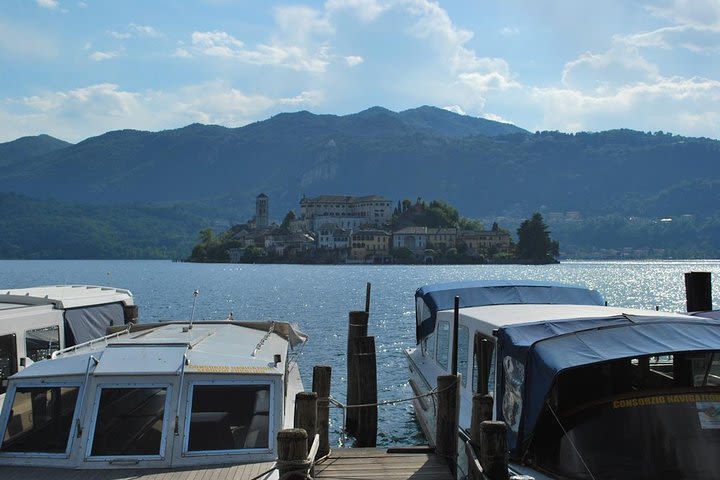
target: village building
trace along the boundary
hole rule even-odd
[[[391,236],[388,232],[381,230],[360,230],[352,233],[351,238],[351,246],[350,257],[354,259],[363,259],[375,262],[382,262],[384,258],[388,257],[389,253]]]
[[[393,248],[406,248],[414,252],[424,251],[427,247],[428,241],[428,227],[408,227],[397,231],[393,232],[392,244]]]
[[[445,251],[450,248],[455,248],[457,244],[458,232],[458,228],[427,228],[427,247],[433,249]]]
[[[490,230],[488,231],[462,231],[459,236],[458,240],[458,244],[464,244],[467,249],[467,253],[474,256],[483,256],[493,251],[500,253],[510,253],[512,244],[511,236],[508,232]]]
[[[336,228],[334,224],[325,224],[319,228],[317,232],[318,244],[318,249],[331,250],[349,249],[350,243],[350,233],[346,230],[340,228]]]
[[[356,229],[364,225],[381,226],[390,222],[393,211],[392,202],[379,195],[364,196],[360,197],[333,195],[324,195],[314,198],[303,198],[300,202],[300,219],[310,221],[310,230],[315,231],[320,225],[331,222],[344,229]]]

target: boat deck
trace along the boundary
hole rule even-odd
[[[268,479],[275,462],[264,462],[251,464],[219,466],[201,466],[185,469],[118,469],[90,470],[4,466],[0,467],[2,472],[1,476],[3,480],[150,480],[241,480]]]
[[[330,480],[352,479],[417,480],[423,479],[432,480],[452,480],[451,472],[445,460],[430,449],[417,449],[353,448],[333,450],[330,456],[321,463],[316,465],[314,478]]]

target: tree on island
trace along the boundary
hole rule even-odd
[[[518,259],[535,263],[554,263],[559,255],[559,243],[550,238],[550,232],[540,213],[534,213],[530,219],[523,221],[517,231],[518,237],[518,242],[516,248],[516,252]]]

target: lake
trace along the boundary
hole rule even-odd
[[[0,260],[0,288],[14,288],[55,284],[81,284],[108,285],[131,290],[140,309],[141,322],[189,319],[193,306],[193,290],[199,290],[195,310],[195,319],[224,319],[232,312],[235,319],[271,319],[295,322],[311,337],[299,356],[306,388],[311,386],[312,365],[327,364],[333,367],[332,395],[343,403],[345,399],[345,357],[348,311],[364,309],[366,282],[372,282],[369,334],[376,337],[378,372],[378,396],[381,401],[411,397],[402,349],[415,344],[414,291],[424,284],[456,280],[485,279],[531,279],[583,284],[602,293],[610,305],[676,311],[685,311],[684,273],[691,271],[720,272],[720,260],[616,262],[571,262],[542,266],[496,265],[428,266],[357,266],[194,264],[163,261],[48,261]],[[410,403],[380,407],[378,444],[422,444],[425,440],[416,425]],[[331,421],[334,443],[339,439],[341,414],[333,409]],[[714,307],[718,308],[720,284],[713,285]]]

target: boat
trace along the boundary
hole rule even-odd
[[[7,387],[8,378],[30,364],[50,357],[53,351],[104,336],[107,328],[137,321],[138,309],[129,290],[103,286],[77,285],[54,285],[37,287],[0,290],[0,394],[4,393]]]
[[[425,286],[416,291],[416,346],[405,350],[410,370],[410,385],[418,396],[434,391],[438,376],[451,374],[454,319],[457,314],[457,368],[461,377],[459,427],[466,435],[470,426],[473,395],[490,395],[493,400],[493,420],[506,423],[510,475],[526,475],[536,479],[720,479],[720,352],[720,321],[681,314],[607,306],[600,293],[582,286],[528,281],[470,281]],[[435,442],[436,407],[433,395],[414,399],[415,415],[430,444]],[[459,299],[457,313],[454,306],[456,295]]]
[[[39,478],[52,469],[92,470],[92,478],[125,478],[126,472],[169,472],[163,479],[173,479],[172,470],[188,473],[186,469],[249,465],[258,478],[278,478],[272,464],[277,458],[276,436],[280,429],[293,427],[295,395],[303,389],[296,358],[307,337],[285,322],[218,320],[201,322],[173,321],[117,327],[115,333],[58,351],[50,359],[32,364],[9,378],[7,396],[0,414],[0,471],[15,467],[18,478]],[[233,478],[243,478],[243,471],[235,469]]]

